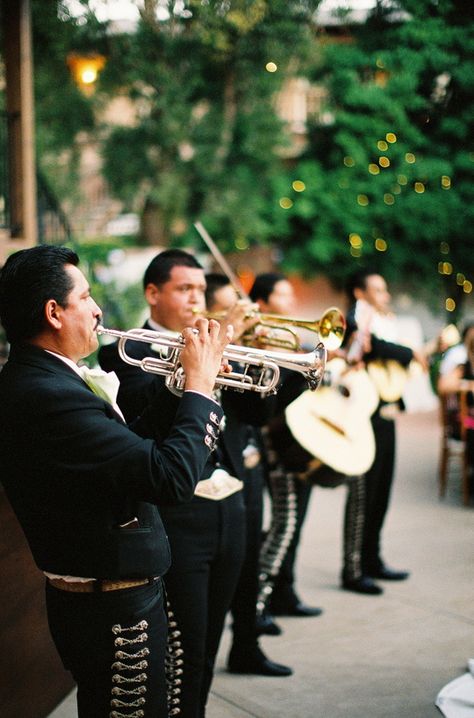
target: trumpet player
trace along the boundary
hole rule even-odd
[[[183,506],[161,505],[160,512],[171,546],[172,563],[166,578],[166,588],[171,610],[181,635],[182,671],[179,699],[180,718],[200,718],[204,716],[217,652],[226,617],[236,588],[245,554],[245,510],[241,481],[219,441],[201,473],[201,480],[191,501]],[[153,259],[144,274],[144,295],[149,308],[149,317],[144,327],[159,331],[186,331],[200,321],[199,314],[205,313],[205,275],[202,267],[192,255],[180,250],[165,250]],[[163,388],[163,377],[147,373],[122,361],[114,344],[102,348],[99,356],[101,367],[115,370],[121,380],[118,402],[129,421],[139,415],[149,396]],[[140,342],[129,342],[129,353],[138,358],[154,355],[153,346]],[[208,488],[222,485],[222,491],[206,493]],[[165,402],[172,404],[177,400],[170,395]]]
[[[245,557],[231,606],[232,622],[232,642],[227,661],[227,668],[230,673],[249,674],[282,677],[292,675],[292,669],[269,659],[261,649],[256,631],[256,608],[258,589],[259,557],[262,531],[264,474],[260,435],[256,426],[264,423],[273,410],[274,397],[260,398],[249,405],[249,396],[231,397],[227,391],[221,396],[226,419],[222,439],[223,448],[229,456],[238,476],[243,482],[243,494],[245,509],[246,545]],[[236,290],[224,274],[206,274],[206,302],[208,313],[228,316],[234,328],[234,342],[250,332],[258,321],[258,317],[252,317],[252,304],[247,300],[240,300]]]
[[[307,617],[321,615],[322,608],[310,606],[303,602],[297,593],[295,585],[295,567],[298,547],[302,530],[310,499],[312,486],[310,482],[298,481],[290,491],[295,492],[296,512],[296,524],[284,559],[275,579],[269,605],[270,612],[261,613],[259,619],[259,632],[273,635],[278,634],[281,629],[273,620],[271,614]],[[257,303],[261,312],[283,315],[291,315],[295,302],[294,289],[284,274],[276,272],[258,274],[250,291],[250,298]],[[286,399],[296,391],[302,391],[303,387],[298,377],[290,376],[285,388],[285,383],[278,396],[278,405],[283,409]],[[282,491],[282,486],[275,486],[273,490]],[[281,476],[281,483],[285,483],[285,477]]]
[[[171,414],[159,398],[151,393],[131,431],[124,421],[115,403],[116,378],[85,371],[79,363],[98,348],[97,331],[102,312],[91,295],[87,279],[78,267],[79,257],[70,249],[44,245],[18,251],[8,258],[0,276],[0,317],[12,349],[0,376],[0,468],[3,486],[27,538],[35,562],[46,578],[46,604],[50,631],[64,665],[77,682],[78,718],[102,718],[132,714],[150,718],[168,718],[169,710],[165,658],[167,630],[162,579],[171,562],[168,542],[157,505],[189,502],[218,437],[222,409],[210,398],[225,346],[231,338],[231,331],[221,331],[217,323],[198,320],[199,336],[185,328],[181,360],[186,370],[186,390],[175,414]]]
[[[365,490],[366,494],[361,561],[365,584],[377,579],[392,581],[402,581],[409,577],[409,571],[392,569],[385,562],[381,553],[381,536],[384,520],[388,509],[394,472],[395,450],[395,421],[384,409],[385,401],[381,399],[379,406],[371,418],[376,444],[375,462],[365,476]],[[357,302],[368,308],[372,315],[368,325],[368,345],[363,347],[361,357],[368,366],[374,360],[392,360],[405,369],[413,359],[417,360],[423,368],[427,368],[426,360],[423,354],[399,343],[394,328],[394,317],[390,310],[391,299],[386,282],[383,276],[375,270],[368,269],[359,271],[350,278],[348,285],[348,292],[350,304],[348,315],[348,327],[352,330],[358,329]]]

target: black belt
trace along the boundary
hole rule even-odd
[[[102,579],[82,581],[67,581],[61,578],[48,578],[48,581],[51,586],[60,590],[72,592],[83,592],[87,593],[112,591],[125,589],[147,584],[153,583],[158,577],[152,578],[137,579],[123,580],[108,580]]]

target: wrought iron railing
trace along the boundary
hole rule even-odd
[[[37,203],[38,225],[38,242],[41,244],[61,244],[73,242],[73,236],[70,224],[65,213],[43,174],[38,169],[37,174]]]

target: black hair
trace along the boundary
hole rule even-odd
[[[471,329],[474,329],[474,320],[469,320],[468,322],[464,324],[461,335],[461,336],[463,343],[468,333]]]
[[[380,273],[377,269],[370,267],[358,270],[349,277],[345,287],[347,295],[351,301],[354,300],[354,293],[356,289],[365,290],[367,289],[367,278],[374,275],[380,275]]]
[[[276,284],[281,281],[288,279],[284,274],[276,272],[268,272],[257,275],[251,288],[249,294],[251,300],[255,302],[260,299],[268,303],[268,299],[274,290]]]
[[[206,306],[209,307],[213,304],[216,291],[226,286],[231,285],[229,278],[225,275],[217,273],[209,273],[205,275],[206,283],[206,287],[205,296]]]
[[[66,307],[68,296],[73,288],[73,281],[65,269],[65,265],[79,265],[79,257],[71,248],[42,245],[15,252],[7,259],[0,275],[0,321],[4,328],[8,341],[12,344],[24,342],[37,336],[45,327],[44,308],[49,300],[53,299],[61,306]]]
[[[143,280],[143,286],[145,290],[149,283],[160,286],[169,280],[173,267],[178,266],[185,266],[198,269],[204,269],[198,261],[193,255],[183,250],[177,249],[169,249],[162,252],[155,256],[146,269]]]

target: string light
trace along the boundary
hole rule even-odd
[[[395,199],[392,193],[385,193],[384,196],[384,203],[388,205],[392,205],[395,203]]]
[[[373,163],[370,163],[368,167],[368,170],[370,174],[376,175],[380,173],[380,168],[377,164]]]
[[[234,243],[236,248],[240,251],[248,250],[249,246],[249,242],[247,238],[243,236],[240,236],[236,238]]]
[[[473,289],[473,285],[469,280],[465,280],[465,281],[463,284],[463,291],[468,294],[469,293],[471,293]]]
[[[272,73],[276,72],[278,68],[277,67],[276,63],[272,62],[268,62],[265,66],[265,68],[268,72]]]
[[[355,162],[353,158],[349,156],[345,156],[343,161],[345,166],[348,167],[353,167],[355,164]]]
[[[293,202],[290,198],[286,197],[282,197],[279,201],[279,204],[282,209],[289,209],[293,206]]]
[[[396,133],[390,132],[386,134],[386,138],[387,142],[392,143],[396,143],[397,141]]]
[[[375,241],[375,249],[382,252],[386,251],[388,247],[387,242],[382,238],[377,238]]]
[[[441,185],[443,189],[450,189],[451,187],[451,180],[449,176],[443,175],[441,178]]]
[[[409,152],[405,154],[405,161],[410,164],[412,164],[416,162],[416,158],[414,154]]]
[[[421,182],[415,182],[414,185],[414,190],[415,192],[420,194],[425,192],[425,185]]]
[[[449,245],[446,241],[442,241],[440,244],[440,252],[443,254],[448,254],[450,250],[450,246]]]
[[[388,143],[383,140],[379,140],[377,143],[377,148],[381,151],[386,151],[388,148]]]
[[[445,302],[445,307],[447,311],[452,312],[454,311],[456,307],[456,303],[454,299],[450,297],[448,297]]]
[[[304,182],[299,180],[295,180],[294,182],[293,180],[292,186],[293,190],[297,192],[303,192],[306,188],[306,186]]]
[[[398,184],[403,186],[407,184],[408,180],[407,176],[403,174],[399,174],[401,175],[398,175],[397,180]]]
[[[349,242],[352,248],[356,249],[360,249],[361,248],[363,243],[362,239],[359,234],[355,233],[351,233],[349,236]]]
[[[462,286],[464,283],[466,279],[464,274],[460,273],[457,273],[456,278],[456,283],[460,286]]]
[[[361,206],[366,206],[369,204],[369,200],[366,194],[359,194],[357,197],[357,203]]]
[[[390,161],[388,157],[382,156],[378,160],[381,167],[386,168],[390,166]]]

